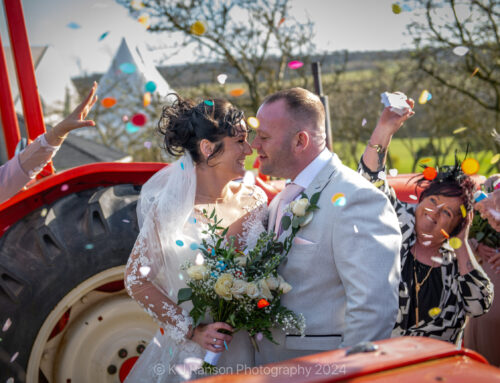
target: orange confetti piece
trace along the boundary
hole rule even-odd
[[[470,158],[466,158],[462,163],[461,167],[464,173],[468,175],[472,175],[476,174],[479,170],[480,166],[478,161],[476,159]]]
[[[432,180],[436,178],[437,174],[437,172],[435,168],[431,167],[426,167],[423,172],[423,174],[424,178],[428,180]]]
[[[279,22],[278,25],[278,27],[282,25],[285,21],[285,17],[282,17]]]
[[[101,105],[106,108],[110,108],[116,104],[116,99],[112,97],[106,97],[101,101]]]
[[[479,67],[476,67],[472,73],[470,77],[472,77],[476,75],[479,71]]]
[[[270,304],[267,300],[263,299],[260,299],[257,304],[257,306],[260,310],[261,309],[270,305]]]
[[[433,161],[431,160],[433,159],[426,157],[428,158],[424,158],[419,161],[419,162],[423,164],[426,163]]]
[[[229,94],[234,97],[238,97],[244,94],[245,92],[245,90],[241,88],[237,88],[230,91]]]
[[[151,94],[150,92],[146,92],[145,94],[144,92],[143,99],[143,104],[145,108],[147,106],[150,105],[151,101]]]
[[[164,329],[162,328],[160,328],[160,331],[163,336],[164,334]]]
[[[449,234],[443,229],[440,230],[440,231],[443,236],[448,239],[449,238],[450,238]]]

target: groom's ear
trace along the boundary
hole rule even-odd
[[[300,131],[295,135],[293,148],[296,153],[300,153],[306,149],[309,146],[311,137],[307,131]]]

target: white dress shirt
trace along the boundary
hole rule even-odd
[[[298,174],[292,182],[304,188],[304,190],[307,189],[314,179],[319,173],[324,166],[329,163],[333,155],[325,146],[325,149],[312,161]]]

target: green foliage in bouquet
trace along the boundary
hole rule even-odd
[[[483,244],[494,249],[500,248],[500,233],[493,229],[488,222],[488,221],[480,216],[479,212],[475,211],[474,216],[469,232],[469,238],[475,238],[478,242]],[[493,186],[488,190],[484,190],[488,193],[494,191]]]
[[[218,220],[214,210],[210,215],[204,209],[203,214],[208,220],[207,229],[202,233],[206,235],[199,249],[203,255],[203,263],[199,264],[185,263],[182,268],[188,273],[187,287],[178,291],[178,303],[192,300],[193,308],[190,313],[196,326],[202,322],[208,314],[215,322],[226,322],[236,330],[247,330],[253,343],[257,347],[253,337],[259,333],[274,343],[271,333],[272,327],[280,327],[284,330],[303,334],[306,329],[303,316],[292,311],[281,305],[280,297],[292,288],[277,273],[277,268],[288,252],[281,243],[274,239],[274,234],[263,232],[258,239],[256,246],[246,253],[234,246],[234,238],[225,240],[228,229],[220,226],[222,220]]]

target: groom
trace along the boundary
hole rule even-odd
[[[359,174],[343,165],[337,155],[330,152],[325,145],[325,112],[320,98],[301,87],[276,92],[265,99],[257,114],[260,125],[252,146],[259,153],[260,173],[293,180],[270,204],[269,231],[282,232],[280,223],[284,208],[303,191],[309,197],[322,190],[312,221],[299,230],[287,258],[278,271],[293,288],[289,293],[282,296],[282,303],[288,308],[306,317],[306,336],[288,335],[279,330],[273,331],[273,337],[280,345],[264,340],[259,344],[260,352],[256,354],[256,364],[265,364],[329,350],[355,345],[360,342],[388,338],[394,325],[398,308],[398,288],[400,277],[400,253],[401,236],[396,214],[386,197]]]

